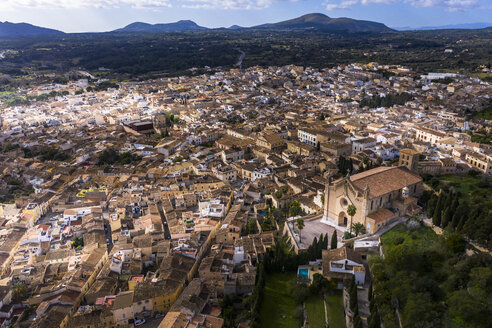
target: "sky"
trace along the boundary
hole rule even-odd
[[[189,19],[204,27],[227,27],[232,25],[251,26],[294,18],[304,14],[318,12],[333,17],[347,17],[381,22],[391,27],[415,27],[484,22],[492,23],[492,0],[0,0],[0,21],[25,22],[40,26],[58,29],[67,32],[97,32],[108,31],[125,26],[136,21],[151,23],[168,23],[183,19]]]

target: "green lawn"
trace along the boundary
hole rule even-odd
[[[345,328],[345,316],[344,312],[342,292],[341,290],[337,290],[329,293],[326,296],[327,307],[329,327],[332,328]]]
[[[296,280],[296,272],[290,272],[288,273],[276,273],[267,275],[263,301],[260,314],[261,318],[261,327],[266,328],[278,328],[276,327],[294,328],[298,328],[298,323],[294,315],[296,304],[291,292],[292,287]]]
[[[305,303],[305,308],[307,313],[309,325],[310,328],[325,328],[325,317],[323,301],[322,297],[316,296],[311,296]]]
[[[401,225],[396,226],[381,236],[381,240],[383,245],[383,249],[386,255],[388,250],[398,244],[404,244],[410,247],[419,248],[425,248],[435,244],[439,243],[439,238],[436,234],[431,228],[427,227],[420,227],[414,230],[408,228],[403,224],[399,224]]]

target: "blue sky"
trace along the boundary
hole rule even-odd
[[[269,22],[275,22],[296,17],[307,13],[320,12],[332,17],[348,17],[382,22],[389,26],[409,26],[413,27],[482,22],[492,22],[492,0],[0,0],[0,21],[23,22],[62,30],[66,32],[87,32],[106,31],[122,27],[132,22],[141,21],[152,23],[165,23],[185,19],[190,19],[205,27],[217,27],[234,25],[251,26]]]

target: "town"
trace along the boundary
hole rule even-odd
[[[409,308],[418,301],[396,289],[384,266],[405,267],[404,256],[421,245],[449,245],[446,255],[453,254],[455,263],[474,257],[491,256],[487,248],[492,246],[491,197],[492,158],[490,113],[492,85],[474,76],[429,72],[422,75],[403,65],[353,64],[324,69],[294,66],[209,69],[207,74],[115,83],[81,71],[77,80],[23,87],[17,91],[19,103],[3,103],[0,158],[0,322],[2,327],[215,327],[381,327],[414,327],[407,322],[443,320],[428,327],[445,326],[446,320],[460,322],[464,312],[441,309],[426,316]],[[427,302],[438,302],[444,297],[450,309],[457,295],[441,296],[424,282],[418,291]],[[487,257],[472,266],[491,268]],[[384,294],[383,289],[394,290],[393,296]]]

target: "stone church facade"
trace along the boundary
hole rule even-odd
[[[351,219],[347,212],[347,208],[351,204],[355,206],[357,210],[352,223],[362,223],[368,233],[373,233],[396,218],[404,215],[418,213],[421,209],[417,204],[417,200],[423,191],[422,178],[416,173],[403,166],[397,167],[380,167],[330,182],[326,185],[325,192],[324,214],[321,222],[336,226],[350,228]]]

